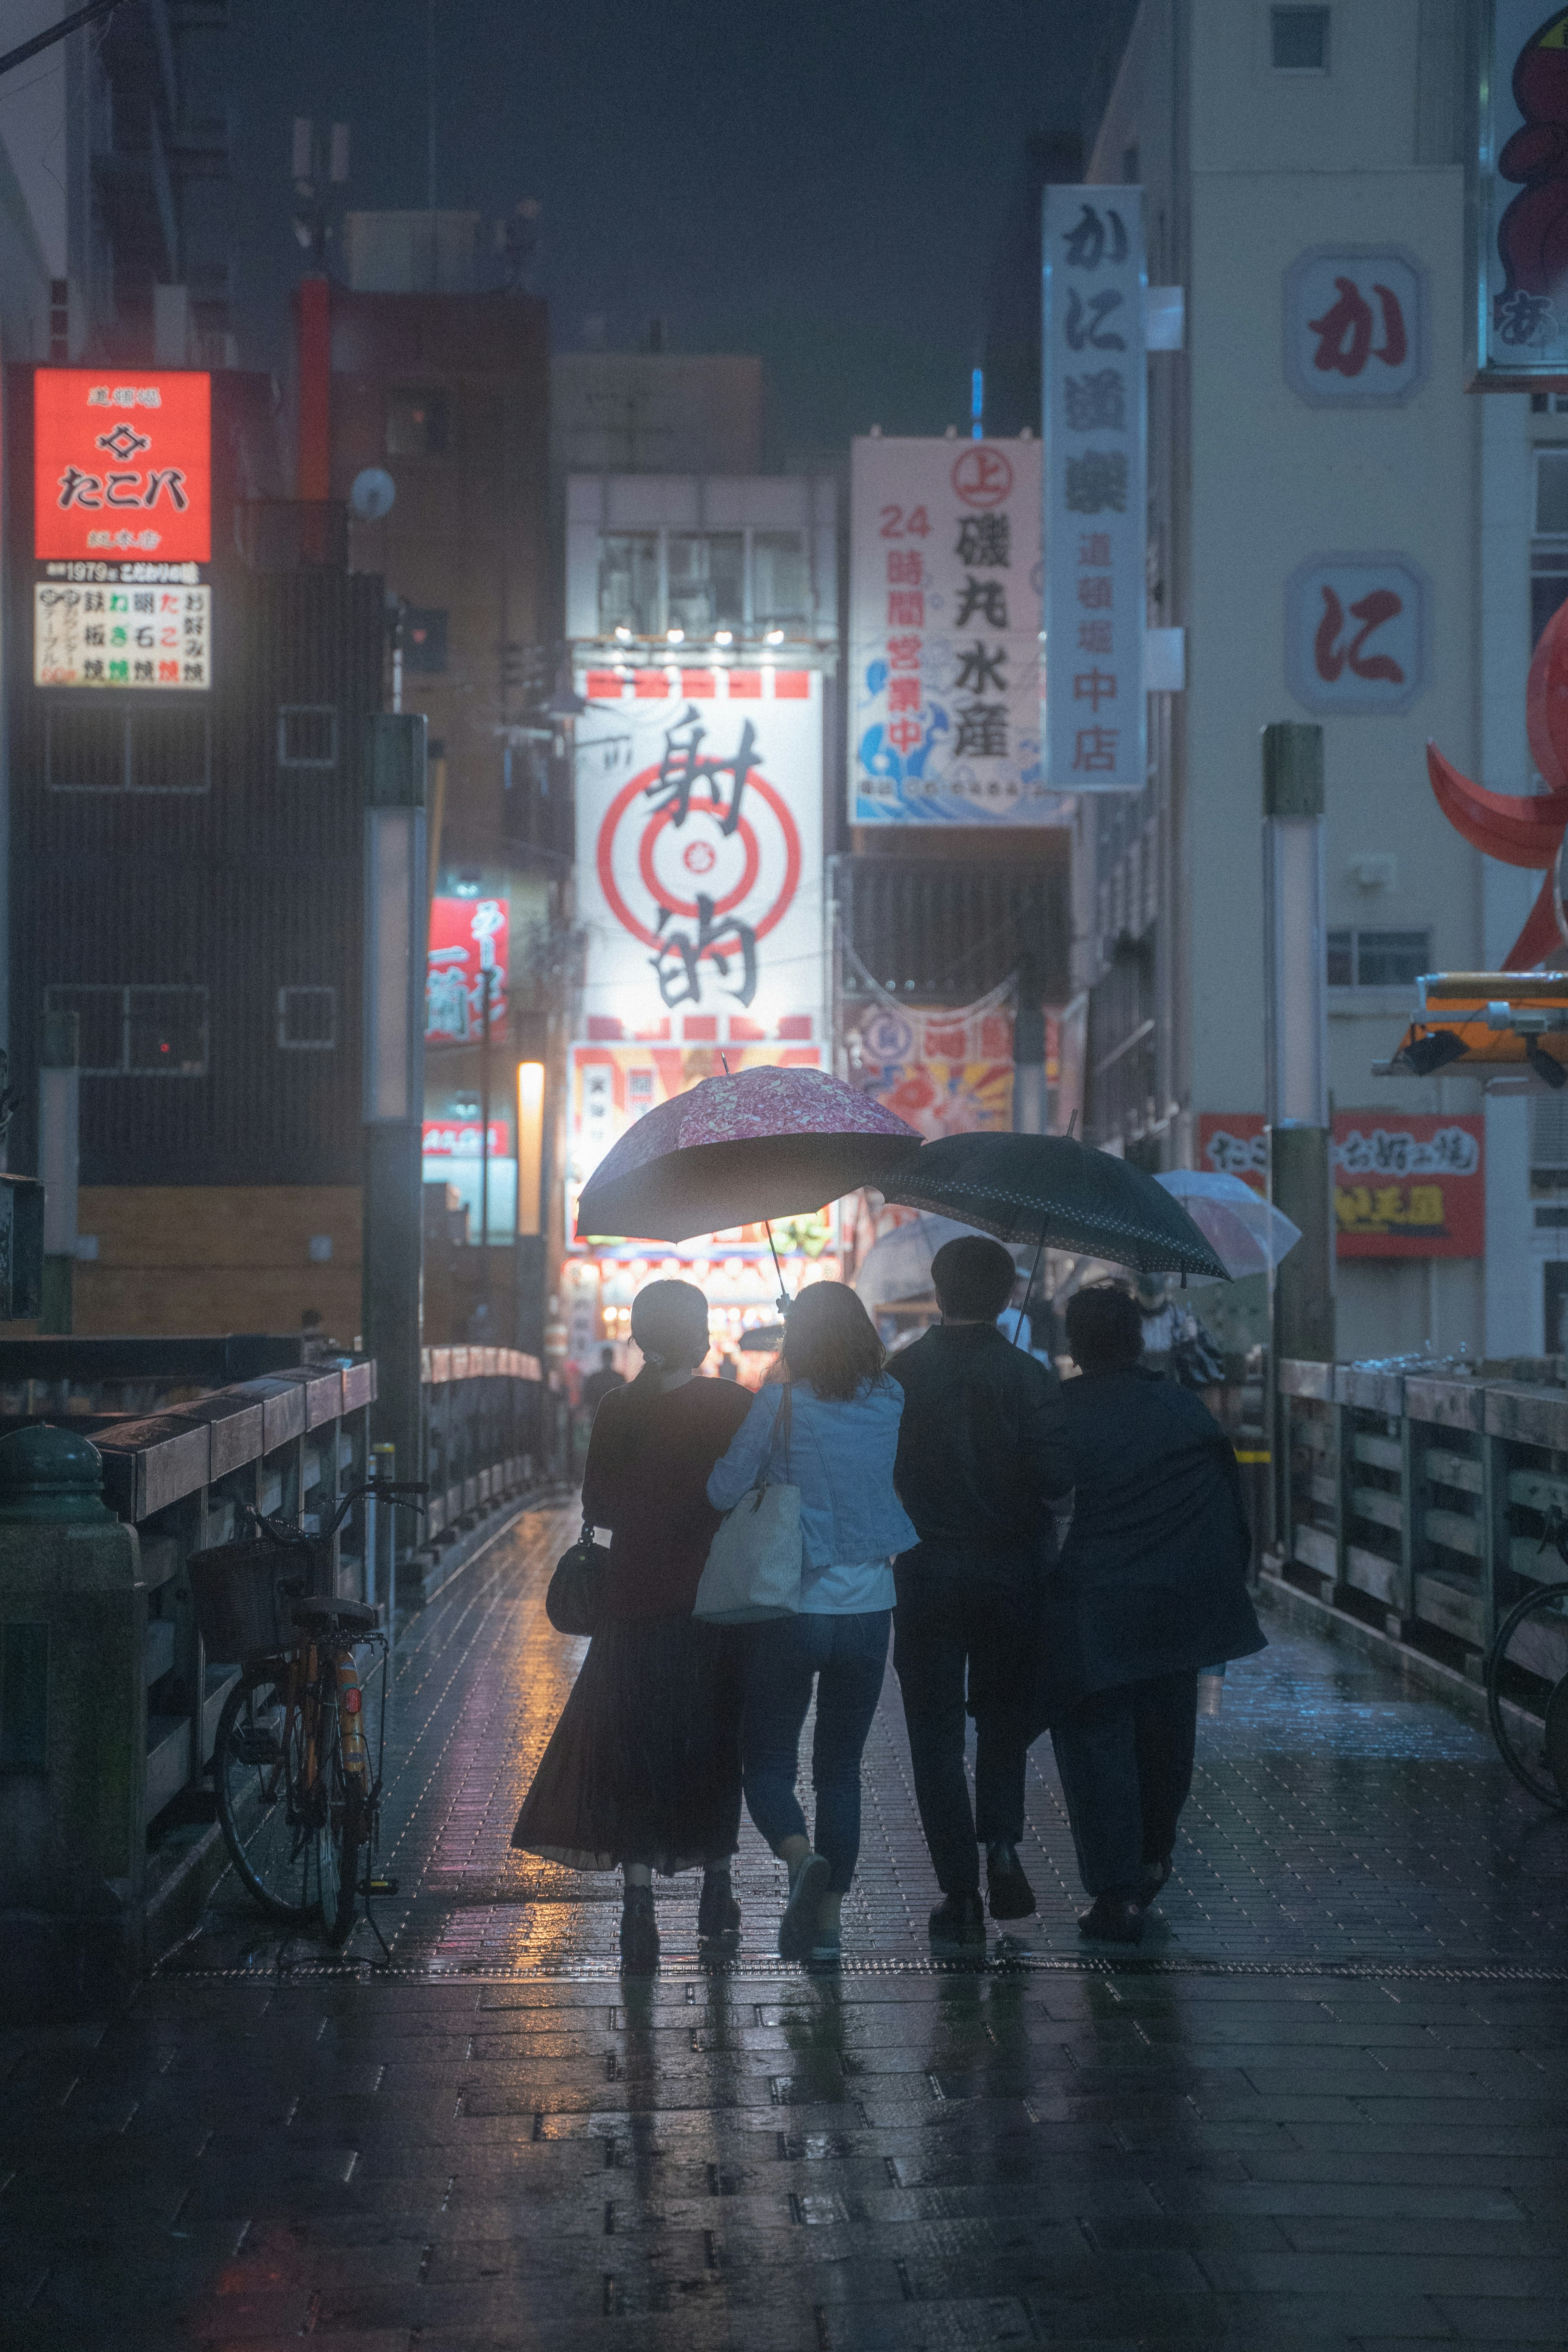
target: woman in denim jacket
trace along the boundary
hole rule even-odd
[[[708,1500],[724,1511],[737,1504],[759,1478],[800,1488],[804,1594],[799,1613],[758,1623],[751,1630],[742,1717],[742,1787],[751,1817],[789,1871],[789,1894],[778,1937],[782,1957],[831,1962],[840,1956],[840,1904],[853,1879],[860,1832],[860,1761],[882,1685],[895,1593],[889,1559],[918,1540],[891,1482],[904,1396],[884,1374],[885,1353],[859,1298],[842,1284],[825,1282],[805,1287],[787,1312],[783,1362],[794,1393],[788,1453],[772,1444],[785,1387],[765,1385],[708,1481]],[[813,1846],[795,1792],[798,1747],[815,1678],[817,1687],[813,1765],[816,1838]]]

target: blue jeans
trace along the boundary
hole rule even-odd
[[[816,1803],[815,1849],[830,1864],[829,1891],[842,1895],[851,1885],[860,1842],[860,1761],[883,1684],[892,1612],[885,1611],[843,1615],[804,1613],[762,1622],[751,1630],[742,1721],[742,1779],[747,1808],[758,1830],[774,1849],[787,1837],[806,1834],[805,1817],[795,1793],[799,1738],[816,1677],[817,1698],[812,1768]]]

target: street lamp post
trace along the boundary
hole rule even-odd
[[[363,1310],[364,1346],[377,1362],[376,1434],[395,1446],[397,1475],[405,1479],[423,1476],[420,1380],[423,1258],[422,1201],[423,1041],[428,910],[426,866],[426,726],[423,715],[380,713],[371,719],[367,751],[364,878],[364,1171]]]

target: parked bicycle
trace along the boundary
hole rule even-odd
[[[218,1822],[237,1877],[264,1911],[295,1927],[319,1918],[329,1945],[344,1942],[362,1896],[373,1927],[372,1895],[395,1892],[395,1882],[374,1878],[384,1756],[387,1643],[377,1607],[331,1591],[335,1537],[354,1504],[368,1496],[395,1507],[417,1508],[423,1485],[373,1482],[345,1493],[328,1525],[317,1533],[240,1506],[257,1536],[192,1556],[189,1573],[206,1654],[238,1659],[241,1672],[220,1713],[212,1761]],[[382,1690],[375,1758],[371,1759],[358,1652],[374,1651]]]
[[[1490,1728],[1510,1771],[1538,1801],[1555,1811],[1568,1812],[1568,1580],[1536,1585],[1503,1618],[1486,1662],[1486,1686]],[[1555,1506],[1548,1510],[1537,1556],[1551,1545],[1568,1567],[1568,1517]]]

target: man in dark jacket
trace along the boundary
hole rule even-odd
[[[1064,1382],[1061,1406],[1075,1473],[1073,1521],[1047,1594],[1042,1657],[1047,1686],[1036,1720],[1048,1720],[1082,1877],[1094,1906],[1079,1923],[1086,1937],[1128,1944],[1142,1940],[1144,1909],[1169,1875],[1178,1820],[1192,1783],[1198,1672],[1265,1646],[1245,1583],[1251,1542],[1233,1448],[1199,1398],[1142,1365],[1142,1319],[1135,1298],[1105,1285],[1078,1292],[1066,1307],[1067,1344],[1083,1376]]]
[[[906,1393],[893,1480],[921,1540],[896,1559],[895,1667],[900,1680],[920,1816],[944,1900],[931,1916],[933,1937],[983,1947],[986,1931],[979,1888],[978,1845],[985,1845],[991,1916],[1004,1921],[1034,1912],[1034,1895],[1018,1859],[1043,1580],[1055,1557],[1050,1503],[1071,1485],[1057,1378],[998,1330],[995,1318],[1013,1290],[1014,1261],[1002,1244],[973,1234],[951,1241],[937,1253],[931,1271],[943,1321],[888,1365]],[[976,1719],[975,1803],[972,1810],[964,1766],[967,1702]]]

